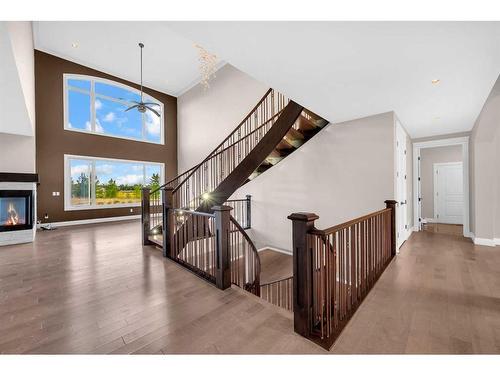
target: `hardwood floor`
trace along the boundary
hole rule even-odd
[[[423,230],[426,231],[435,233],[450,234],[459,236],[463,236],[463,225],[448,224],[434,223],[427,223],[423,225]]]
[[[0,353],[9,353],[327,353],[320,348],[293,332],[293,318],[291,314],[235,287],[223,292],[219,290],[172,262],[164,259],[158,250],[140,245],[140,222],[128,222],[61,228],[51,232],[38,232],[35,244],[0,247]],[[497,248],[474,246],[468,239],[440,233],[423,232],[413,234],[387,269],[332,348],[331,353],[500,353],[500,254]],[[269,259],[268,277],[277,276],[280,256],[263,253],[264,264]]]
[[[293,275],[293,256],[267,249],[259,252],[259,254],[261,261],[261,284],[262,284],[282,279]]]
[[[322,353],[321,349],[294,333],[291,314],[235,287],[222,292],[173,262],[164,259],[158,250],[140,245],[140,222],[127,222],[62,228],[49,232],[39,232],[35,243],[0,247],[0,353],[228,353]]]

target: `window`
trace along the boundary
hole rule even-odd
[[[140,205],[142,187],[147,186],[153,189],[164,183],[164,164],[148,162],[97,158],[83,156],[65,155],[65,211],[74,210],[104,208],[127,207]]]
[[[64,128],[69,130],[160,144],[164,144],[164,128],[163,103],[144,93],[144,102],[156,103],[151,106],[160,113],[160,117],[150,111],[141,113],[135,109],[125,112],[129,106],[134,105],[133,101],[140,101],[140,91],[116,82],[89,76],[64,74],[64,111],[65,115]]]

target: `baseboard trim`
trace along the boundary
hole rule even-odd
[[[500,245],[500,239],[493,239],[481,238],[475,237],[473,233],[471,233],[471,237],[475,245],[488,246],[493,247],[496,245]]]
[[[59,227],[70,226],[78,225],[93,224],[108,222],[114,222],[118,221],[131,220],[140,219],[142,215],[128,215],[130,216],[125,216],[111,217],[103,218],[89,219],[69,221],[56,222],[46,223],[37,224],[37,228],[39,229],[43,226]]]
[[[282,249],[277,248],[270,246],[265,246],[263,247],[258,249],[257,251],[260,252],[266,250],[270,250],[284,254],[289,255],[293,255],[292,252]]]

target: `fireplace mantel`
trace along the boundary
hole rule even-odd
[[[18,173],[0,172],[0,182],[21,182],[38,183],[38,174],[30,173]]]

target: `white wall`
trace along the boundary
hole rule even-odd
[[[35,173],[35,137],[23,136],[0,133],[0,172],[23,173]]]
[[[472,224],[471,229],[476,239],[482,239],[477,243],[486,243],[493,244],[494,239],[500,239],[500,132],[500,77],[496,82],[477,119],[471,134],[471,188],[471,220]]]
[[[394,113],[390,112],[361,119],[328,126],[287,158],[238,190],[233,196],[242,198],[247,194],[252,195],[252,228],[250,235],[258,247],[269,246],[291,252],[291,223],[286,217],[294,212],[312,212],[321,216],[317,223],[317,228],[326,228],[383,208],[385,200],[394,198]]]
[[[200,162],[230,134],[257,103],[265,93],[269,87],[259,82],[228,64],[217,71],[216,76],[210,83],[210,88],[206,90],[203,86],[198,85],[178,97],[178,169],[179,174]]]
[[[33,173],[35,169],[35,147],[34,124],[35,120],[34,67],[34,54],[31,22],[0,22],[0,54],[2,58],[0,62],[0,172],[8,172]]]
[[[421,161],[421,177],[422,211],[422,218],[434,218],[434,176],[433,167],[435,163],[462,162],[462,146],[458,145],[452,146],[428,148],[421,149],[420,153]]]

